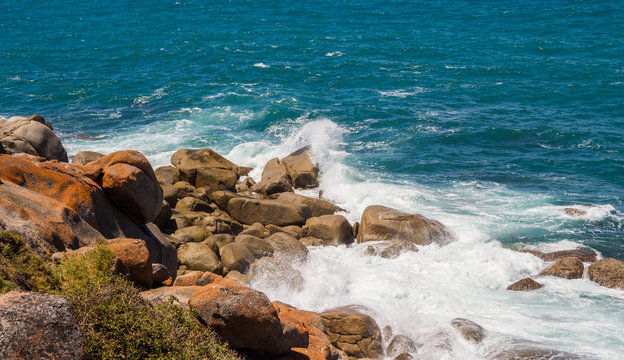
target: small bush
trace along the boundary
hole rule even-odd
[[[32,252],[30,248],[19,235],[4,231],[0,233],[0,293],[5,293],[14,290],[19,290],[43,292],[49,292],[58,288],[59,283],[54,274],[52,266],[44,261],[41,257]]]
[[[191,311],[169,304],[152,306],[144,301],[130,282],[122,277],[113,275],[111,271],[115,256],[105,244],[99,244],[94,250],[83,255],[71,257],[57,267],[57,274],[62,283],[60,293],[70,300],[84,335],[87,352],[91,359],[173,359],[179,360],[192,359],[236,359],[236,354],[215,340],[214,335],[198,321]]]

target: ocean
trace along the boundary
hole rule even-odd
[[[624,292],[601,287],[586,279],[539,278],[546,287],[531,293],[506,292],[510,283],[538,272],[545,266],[539,258],[509,250],[512,246],[546,251],[590,247],[602,256],[624,260],[624,1],[371,1],[189,1],[61,1],[0,1],[0,117],[38,113],[50,120],[70,155],[86,149],[105,153],[129,148],[143,152],[155,167],[169,164],[170,155],[179,148],[211,147],[239,165],[255,167],[251,175],[258,181],[265,162],[310,144],[321,169],[320,184],[324,196],[347,210],[344,215],[354,223],[367,205],[380,204],[437,219],[451,228],[458,240],[447,247],[427,246],[393,260],[367,256],[362,246],[314,248],[307,263],[295,264],[306,280],[296,292],[268,278],[253,284],[271,297],[314,312],[345,304],[366,305],[379,322],[424,344],[437,333],[449,334],[449,350],[421,348],[421,358],[482,359],[494,348],[521,338],[595,359],[619,359],[624,353]],[[454,317],[470,318],[488,330],[488,340],[479,346],[456,337],[447,323]],[[570,207],[586,211],[582,217],[569,217],[563,210]],[[301,192],[317,197],[319,188]]]

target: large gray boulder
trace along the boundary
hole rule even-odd
[[[59,138],[54,132],[48,122],[46,126],[46,120],[42,117],[38,115],[33,115],[29,117],[13,117],[4,121],[0,121],[0,143],[4,149],[5,153],[12,154],[25,153],[42,157],[48,160],[56,160],[64,162],[68,161],[67,154]]]
[[[280,226],[293,225],[303,225],[307,219],[312,215],[308,206],[280,200],[266,199],[258,199],[243,197],[232,197],[227,204],[227,212],[236,220],[242,223],[250,225],[255,223],[268,224],[272,224]]]
[[[418,245],[427,245],[433,243],[441,245],[445,245],[454,240],[451,233],[444,225],[435,220],[429,219],[420,215],[403,213],[399,211],[385,206],[374,205],[366,208],[362,216],[357,235],[357,241],[360,243],[371,241],[410,241]]]
[[[0,358],[8,360],[29,359],[52,359],[67,360],[86,359],[83,337],[71,308],[70,302],[61,296],[29,292],[11,292],[0,296]]]
[[[239,170],[238,166],[209,148],[202,148],[204,149],[192,150],[182,149],[173,154],[171,160],[172,164],[176,167],[180,175],[180,179],[198,187],[207,186],[213,190],[234,190],[239,177]]]

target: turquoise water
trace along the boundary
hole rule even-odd
[[[284,2],[117,1],[113,7],[102,1],[0,2],[0,116],[40,113],[51,120],[71,155],[81,150],[111,151],[128,148],[142,150],[154,165],[164,165],[173,151],[182,147],[213,147],[241,165],[260,167],[272,156],[281,156],[311,142],[323,172],[321,184],[325,194],[348,210],[347,217],[354,222],[367,204],[379,203],[437,218],[451,227],[461,243],[490,247],[530,246],[547,250],[588,246],[606,256],[624,260],[624,1],[346,1]],[[544,328],[528,331],[526,337],[557,345],[563,337],[570,341],[568,348],[605,359],[623,351],[623,338],[578,338],[562,330],[545,335],[555,325],[546,321]],[[474,285],[497,290],[520,274],[537,270],[541,265],[506,253],[496,264],[514,263],[507,275]],[[608,321],[612,312],[596,314],[596,308],[623,301],[618,295],[591,294],[596,299],[583,315]],[[574,219],[562,213],[565,206],[585,209],[588,215]],[[503,250],[481,250],[487,259]],[[601,340],[602,353],[591,346]],[[518,324],[532,321],[529,313]],[[313,308],[320,304],[299,304]]]

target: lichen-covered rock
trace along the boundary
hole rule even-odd
[[[479,325],[474,322],[467,319],[461,318],[456,318],[451,321],[451,325],[461,334],[463,338],[469,341],[476,343],[481,343],[485,336],[485,329]]]
[[[561,277],[567,279],[577,279],[581,278],[583,274],[584,268],[582,261],[575,257],[566,257],[558,260],[553,264],[541,271],[539,275],[546,276],[554,276]]]
[[[452,235],[446,227],[438,221],[429,219],[417,214],[407,214],[388,207],[374,205],[366,208],[362,216],[358,232],[357,241],[360,243],[370,241],[410,241],[419,245],[425,245],[433,243],[441,245],[447,244],[453,240]]]
[[[209,246],[198,243],[187,243],[181,245],[178,249],[178,260],[181,265],[186,265],[189,270],[207,271],[218,274],[222,273],[223,267],[221,262],[218,257]]]
[[[507,290],[518,291],[526,291],[535,290],[543,287],[543,285],[537,282],[530,278],[524,278],[512,284],[507,287]]]
[[[8,360],[33,359],[47,359],[70,360],[86,359],[86,354],[82,334],[79,329],[69,301],[61,296],[29,292],[11,292],[0,296],[0,358]]]
[[[50,252],[63,251],[67,249],[75,249],[90,244],[95,240],[102,237],[100,233],[87,223],[77,212],[58,201],[23,187],[8,183],[0,183],[0,230],[7,230],[20,235],[34,251],[41,255]]]
[[[4,121],[0,121],[0,143],[3,147],[6,154],[13,154],[24,153],[43,157],[48,160],[57,160],[63,162],[68,162],[67,154],[59,138],[50,127],[52,125],[46,126],[45,120],[42,122],[43,117],[37,115],[29,118],[18,117],[14,117]]]
[[[588,267],[587,274],[590,280],[602,286],[610,288],[620,289],[624,290],[624,262],[618,260],[613,258],[606,258],[595,262]]]
[[[189,299],[198,291],[203,288],[200,286],[170,286],[168,287],[162,287],[141,292],[140,295],[144,300],[152,304],[167,304],[172,300],[172,304],[189,309]]]
[[[282,354],[293,348],[306,348],[309,344],[309,332],[289,322],[282,322],[278,315],[277,309],[263,293],[244,286],[233,280],[224,279],[205,286],[191,297],[189,305],[207,325],[232,347],[265,352],[269,354]]]
[[[318,178],[319,168],[312,162],[311,157],[310,146],[299,149],[281,160],[282,161],[292,181],[292,185],[296,188],[303,189],[313,188],[318,186]]]
[[[354,307],[342,307],[326,311],[320,314],[322,318],[329,339],[332,344],[346,353],[350,357],[360,358],[381,359],[384,354],[382,343],[381,332],[377,324],[373,318],[356,310]]]
[[[121,238],[108,240],[108,245],[115,254],[116,258],[114,266],[114,272],[122,274],[127,274],[129,280],[141,285],[148,289],[151,288],[153,282],[152,265],[147,247],[145,241],[137,239]]]
[[[291,179],[283,163],[276,158],[275,158],[268,161],[262,173],[261,181],[251,187],[251,191],[267,195],[271,195],[277,193],[288,192],[292,192],[294,191],[292,186]]]
[[[354,242],[351,225],[345,217],[341,215],[325,215],[321,216],[308,218],[302,230],[302,237],[313,237],[322,240],[324,246],[332,245],[333,246],[350,244]]]
[[[313,312],[300,310],[286,304],[279,302],[273,302],[282,323],[288,323],[300,329],[300,332],[309,332],[309,343],[307,347],[296,347],[292,349],[282,357],[276,358],[285,360],[296,359],[323,360],[339,360],[339,354],[337,350],[331,343],[325,333],[325,328],[322,319],[319,314]]]

